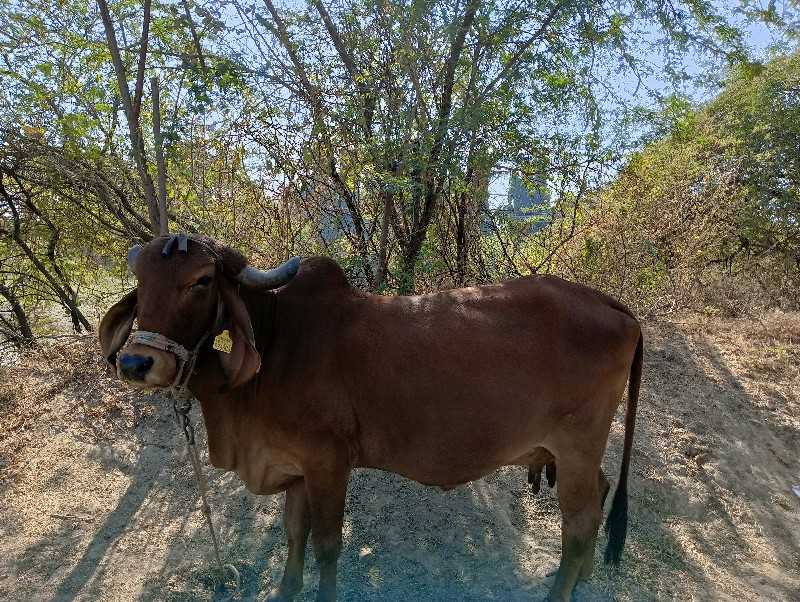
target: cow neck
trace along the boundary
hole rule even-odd
[[[272,291],[244,289],[240,295],[251,321],[255,340],[255,347],[261,358],[263,371],[268,361],[268,355],[274,341],[276,333],[276,321],[278,305],[278,294]]]
[[[264,309],[262,318],[256,321],[257,325],[254,324],[254,328],[258,327],[258,332],[262,333],[263,337],[263,341],[257,341],[258,349],[263,361],[270,349],[275,339],[277,332],[277,321],[278,299],[277,293],[265,291],[264,299],[264,303],[260,304]],[[248,307],[248,312],[252,311]]]
[[[198,401],[205,421],[210,461],[216,467],[233,471],[246,456],[253,442],[251,425],[253,418],[251,402],[257,397],[260,387],[260,377],[268,367],[270,349],[276,337],[275,322],[278,310],[278,297],[274,292],[248,290],[243,288],[240,294],[250,317],[255,337],[256,349],[262,359],[261,372],[237,389],[223,391],[220,387],[225,377],[221,367],[207,345],[199,355],[197,373],[191,382],[191,392]]]

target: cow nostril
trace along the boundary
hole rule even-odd
[[[119,363],[121,371],[130,378],[143,379],[153,365],[154,361],[152,357],[139,355],[132,355],[122,354],[119,359]]]
[[[143,362],[141,362],[137,369],[138,372],[143,375],[149,371],[152,366],[154,362],[152,357],[145,357]]]

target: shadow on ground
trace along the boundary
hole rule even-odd
[[[599,537],[595,577],[575,590],[575,601],[696,599],[711,600],[756,599],[791,600],[800,585],[800,519],[788,486],[797,475],[800,440],[790,387],[777,375],[768,395],[753,386],[764,375],[747,373],[709,333],[668,323],[646,324],[647,353],[630,488],[631,518],[626,550],[619,570],[601,565],[605,537]],[[201,515],[193,476],[167,402],[158,398],[132,422],[128,437],[106,442],[84,441],[66,426],[61,434],[36,452],[0,493],[4,542],[0,544],[0,597],[8,599],[183,601],[221,599],[208,532]],[[545,596],[544,574],[556,568],[560,552],[560,518],[554,492],[545,487],[537,497],[528,492],[525,469],[511,467],[447,493],[374,470],[357,470],[352,478],[346,507],[345,544],[339,568],[340,601],[437,600],[441,601],[538,600]],[[248,493],[234,477],[205,465],[224,561],[235,563],[243,578],[240,600],[260,600],[278,583],[287,552],[281,522],[283,496],[258,497]],[[606,474],[615,475],[619,469],[623,411],[619,412],[604,463]],[[318,574],[309,550],[301,601],[313,600]],[[198,444],[204,449],[203,428],[198,428]]]

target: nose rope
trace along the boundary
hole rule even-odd
[[[144,345],[172,353],[179,359],[179,363],[174,380],[165,389],[182,390],[187,384],[195,364],[200,346],[206,341],[211,332],[210,328],[201,338],[195,347],[190,351],[178,343],[159,333],[147,331],[136,331],[131,336],[130,343]],[[118,374],[121,378],[121,367],[118,361]]]
[[[173,408],[185,435],[188,453],[196,479],[202,502],[201,510],[209,527],[217,564],[223,579],[222,584],[224,588],[226,581],[225,576],[226,571],[231,573],[235,582],[233,591],[219,602],[229,602],[241,591],[241,575],[234,565],[222,563],[215,531],[211,515],[211,509],[206,496],[206,489],[199,457],[194,438],[194,430],[189,421],[188,415],[192,405],[190,394],[186,387],[191,376],[201,347],[211,334],[222,325],[224,310],[220,294],[218,295],[216,317],[214,322],[192,349],[188,350],[178,343],[161,334],[147,331],[136,331],[131,336],[131,342],[145,345],[175,354],[180,360],[175,379],[166,389],[173,391]],[[116,363],[120,372],[119,362]]]
[[[184,361],[189,359],[190,353],[186,348],[174,341],[161,334],[147,331],[136,331],[131,338],[131,343],[135,343],[142,344],[166,351],[175,354]]]
[[[218,293],[215,322],[206,331],[191,351],[160,333],[145,331],[135,331],[131,337],[131,342],[145,345],[174,354],[180,361],[174,381],[166,388],[172,392],[174,412],[182,427],[186,440],[188,453],[196,479],[202,502],[201,510],[209,527],[217,564],[221,574],[223,588],[227,580],[224,578],[226,569],[232,574],[235,581],[235,589],[220,602],[229,602],[241,591],[241,577],[234,565],[222,563],[210,508],[206,495],[206,489],[199,456],[194,437],[194,430],[189,419],[189,412],[191,408],[191,398],[187,386],[193,372],[200,349],[211,334],[222,326],[224,309],[221,294]],[[177,239],[179,251],[186,252],[188,239],[185,235],[171,237],[164,246],[163,254],[168,257]],[[220,258],[212,248],[201,241],[190,239],[209,250],[221,262]],[[117,362],[118,374],[120,362]]]

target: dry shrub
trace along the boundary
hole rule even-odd
[[[564,246],[555,265],[558,272],[606,291],[646,314],[668,313],[682,307],[724,315],[740,315],[758,310],[779,307],[790,310],[800,307],[800,269],[793,258],[779,252],[752,253],[741,228],[742,214],[747,211],[746,199],[737,183],[741,176],[735,164],[716,160],[714,156],[699,156],[695,148],[656,145],[647,152],[634,158],[613,185],[595,195],[585,212],[581,232]]]

